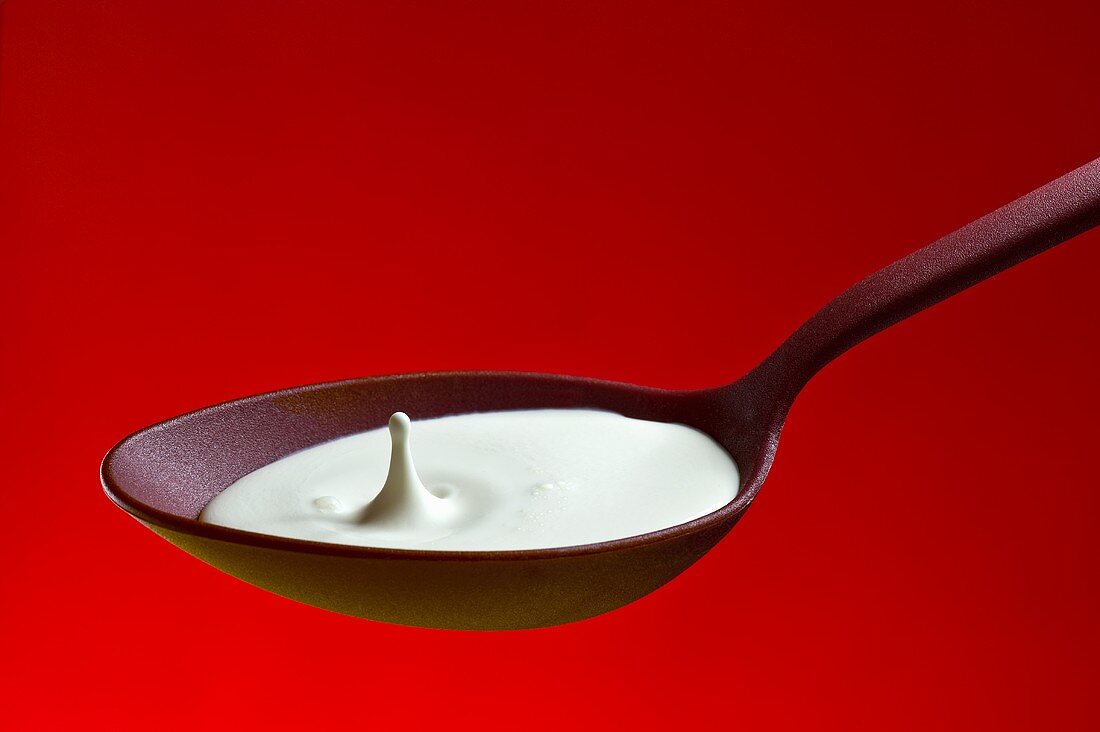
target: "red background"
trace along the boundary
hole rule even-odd
[[[0,557],[0,728],[43,729],[99,719],[117,728],[246,728],[254,724],[519,729],[707,725],[768,728],[1097,728],[1097,513],[1097,231],[1056,249],[879,336],[824,370],[795,405],[768,485],[731,537],[670,586],[620,611],[572,626],[497,635],[399,628],[338,616],[269,595],[204,566],[131,521],[102,496],[96,471],[103,453],[124,434],[177,413],[246,394],[317,381],[414,370],[485,368],[573,373],[674,388],[722,384],[750,368],[810,313],[857,278],[1100,154],[1096,3],[815,3],[25,2],[4,3],[0,89],[3,277],[0,382],[5,469]]]

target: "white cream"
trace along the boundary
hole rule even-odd
[[[718,509],[735,498],[739,482],[737,468],[727,453],[707,435],[683,425],[640,420],[605,411],[574,409],[465,413],[415,423],[416,468],[412,459],[409,418],[400,412],[384,427],[301,450],[250,473],[225,489],[200,514],[201,521],[260,533],[332,543],[379,547],[478,551],[562,547],[624,538],[681,524]]]

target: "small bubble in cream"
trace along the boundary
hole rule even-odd
[[[327,514],[338,513],[344,510],[344,504],[340,499],[333,496],[323,496],[313,500],[313,505],[319,512]]]

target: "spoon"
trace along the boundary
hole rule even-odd
[[[605,613],[641,597],[676,577],[726,535],[752,502],[768,474],[788,410],[802,387],[827,363],[873,334],[1100,223],[1100,158],[975,221],[855,284],[810,318],[757,367],[733,384],[705,390],[673,391],[566,376],[489,372],[432,373],[368,378],[313,385],[245,398],[196,411],[139,431],[121,441],[105,457],[100,472],[106,493],[116,504],[159,535],[202,560],[249,583],[299,601],[354,616],[413,626],[458,629],[520,629],[561,624]],[[581,407],[611,410],[630,417],[685,424],[704,431],[729,451],[740,469],[742,483],[737,497],[723,508],[690,522],[639,536],[588,545],[536,550],[473,552],[363,548],[264,535],[198,522],[197,515],[214,496],[245,474],[305,447],[381,426],[399,409],[415,419],[481,411]]]

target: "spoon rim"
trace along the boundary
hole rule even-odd
[[[732,524],[750,505],[764,482],[775,446],[774,438],[761,447],[762,459],[757,459],[732,500],[714,511],[686,522],[649,532],[611,540],[558,547],[497,550],[445,550],[396,548],[350,545],[279,536],[211,524],[153,507],[137,499],[125,489],[113,472],[114,461],[131,443],[150,433],[167,429],[178,422],[225,410],[237,405],[295,395],[321,389],[383,381],[437,377],[482,378],[486,377],[535,378],[587,386],[624,389],[661,396],[703,393],[711,390],[671,390],[587,377],[536,372],[476,370],[416,372],[360,377],[302,385],[227,400],[180,414],[137,430],[118,441],[105,455],[100,464],[100,478],[103,490],[112,503],[139,521],[183,534],[266,549],[352,558],[445,561],[511,561],[553,559],[586,556],[641,548],[707,530],[725,522]]]

